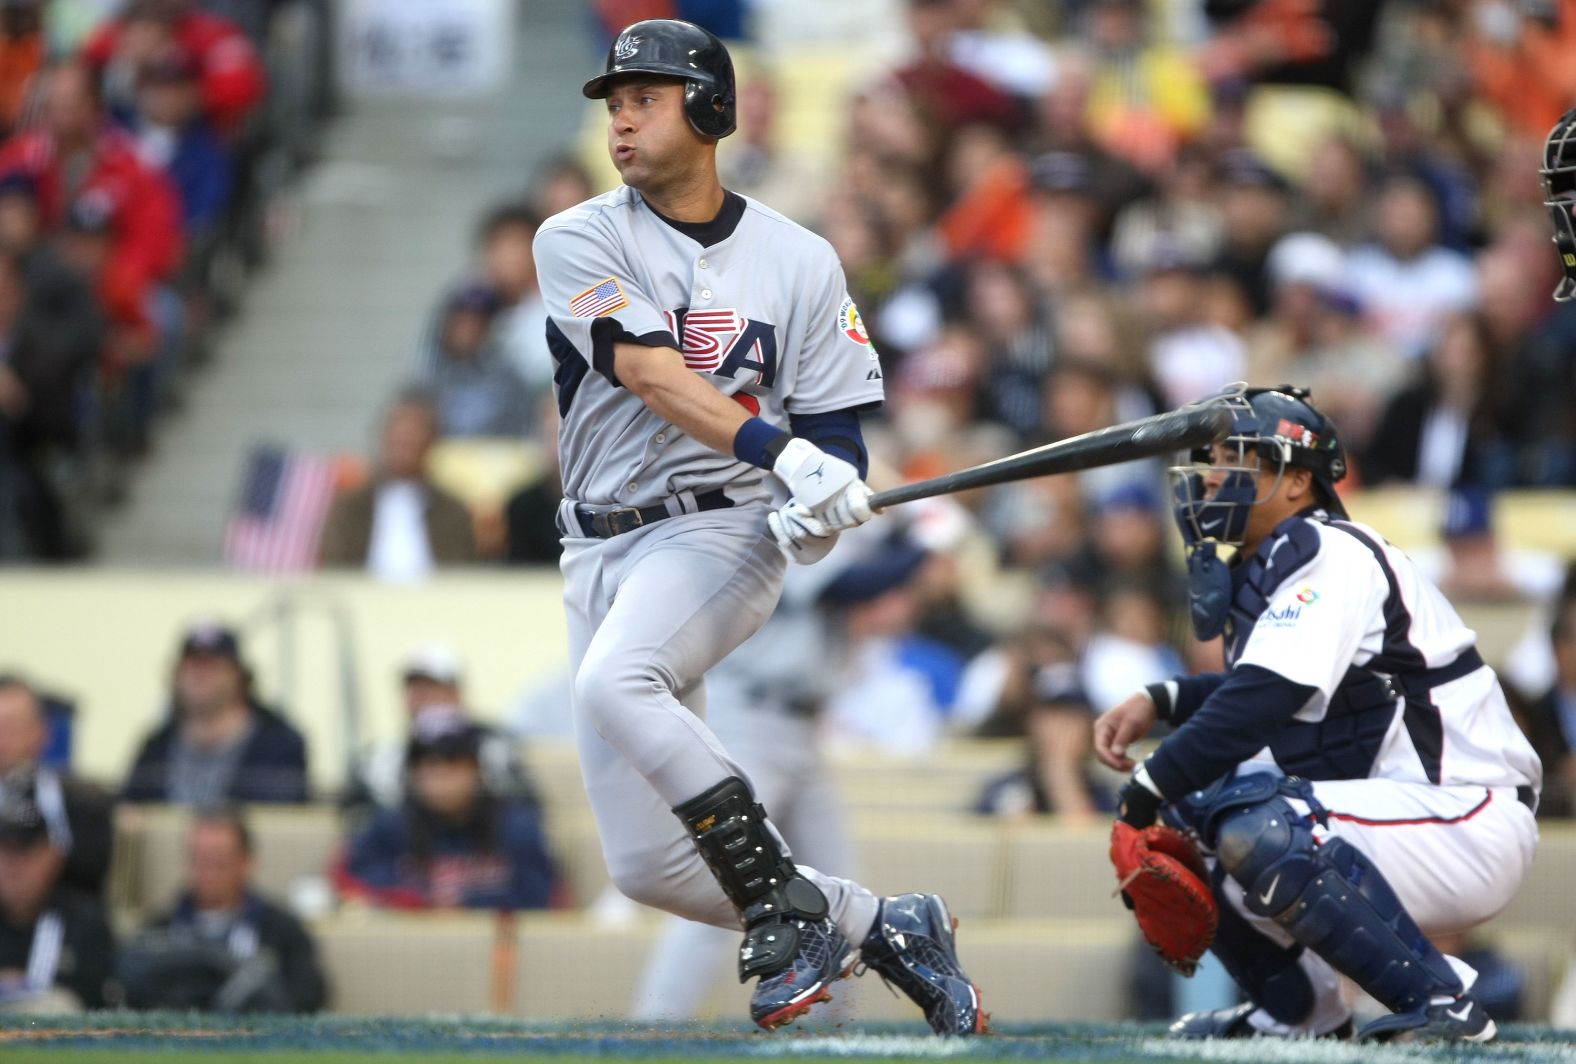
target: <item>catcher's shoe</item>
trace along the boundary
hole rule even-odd
[[[1169,1037],[1187,1039],[1230,1039],[1260,1037],[1273,1037],[1253,1027],[1247,1018],[1258,1008],[1251,1001],[1233,1007],[1185,1014],[1169,1026],[1167,1033]],[[1353,1030],[1352,1021],[1348,1019],[1336,1028],[1316,1037],[1345,1040],[1352,1037]]]
[[[882,898],[876,921],[862,947],[864,962],[890,985],[894,985],[920,1007],[934,1032],[946,1035],[970,1035],[986,1032],[989,1016],[982,1009],[980,992],[963,970],[956,954],[955,923],[940,895],[914,893]]]
[[[852,948],[846,937],[828,917],[816,919],[793,919],[790,924],[797,929],[797,947],[785,967],[759,977],[751,997],[751,1015],[756,1025],[769,1030],[786,1025],[808,1012],[816,1003],[831,1000],[830,984],[849,975],[859,961],[859,951]],[[759,930],[769,936],[790,931],[786,922]]]
[[[1433,1005],[1408,1013],[1393,1013],[1365,1025],[1357,1035],[1361,1041],[1490,1042],[1497,1036],[1497,1025],[1470,993],[1458,995],[1453,1001]]]

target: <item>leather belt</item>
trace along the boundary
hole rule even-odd
[[[1521,785],[1516,788],[1517,800],[1535,814],[1538,803],[1538,795],[1530,785]]]
[[[644,507],[627,507],[598,512],[579,506],[574,507],[573,512],[581,531],[589,538],[608,539],[673,516],[665,505],[659,503]],[[695,494],[695,510],[686,512],[702,512],[731,508],[735,504],[722,489]]]

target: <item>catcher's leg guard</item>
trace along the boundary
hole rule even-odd
[[[859,956],[830,918],[826,895],[800,873],[767,823],[765,813],[741,778],[729,777],[695,798],[674,808],[728,898],[738,910],[746,932],[739,956],[739,981],[760,977],[752,998],[752,1016],[759,1025],[770,1028],[790,1022],[818,1001],[829,999],[827,984],[850,973]]]
[[[1214,844],[1220,862],[1244,889],[1247,909],[1276,921],[1294,940],[1313,951],[1395,1013],[1425,1012],[1434,996],[1454,997],[1463,993],[1463,984],[1443,956],[1426,940],[1376,866],[1362,852],[1336,836],[1316,845],[1309,820],[1279,795],[1226,810],[1211,820],[1217,832]]]
[[[1295,1027],[1307,1021],[1315,1006],[1315,991],[1299,961],[1304,949],[1300,943],[1286,948],[1257,931],[1220,892],[1220,883],[1225,877],[1224,867],[1217,865],[1215,875],[1219,914],[1216,937],[1211,949],[1252,1002],[1280,1023]]]

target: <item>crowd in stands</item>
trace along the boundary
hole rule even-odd
[[[265,251],[266,214],[283,178],[304,163],[298,126],[326,118],[327,101],[271,83],[270,21],[287,7],[317,7],[317,0],[241,0],[216,13],[198,0],[125,0],[85,36],[72,40],[68,19],[43,0],[13,0],[0,9],[0,562],[76,560],[91,554],[100,513],[123,498],[126,472],[152,448],[161,414],[181,398],[185,377],[210,355],[215,327],[236,308],[241,280]]]

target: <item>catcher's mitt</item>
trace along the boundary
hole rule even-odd
[[[1193,843],[1182,833],[1166,826],[1156,824],[1141,830],[1119,820],[1113,825],[1110,854],[1124,902],[1134,913],[1144,938],[1170,967],[1190,977],[1216,934],[1219,911],[1209,883],[1207,869]]]

